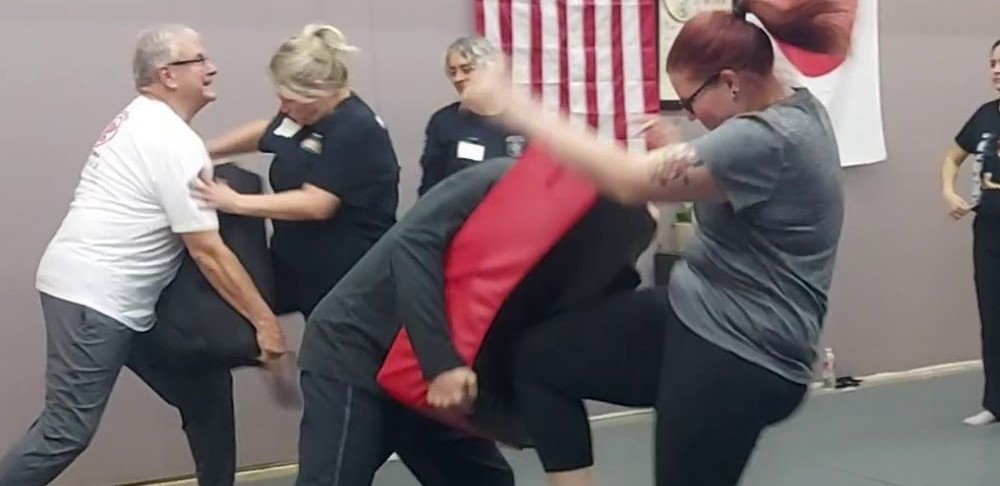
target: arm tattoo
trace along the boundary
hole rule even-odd
[[[668,146],[656,152],[656,157],[650,164],[651,180],[665,186],[677,178],[681,178],[684,185],[689,185],[688,169],[702,165],[693,147],[685,142]]]
[[[659,183],[663,186],[666,182],[666,178],[664,172],[668,161],[668,157],[665,149],[655,152],[654,151],[655,157],[649,164],[650,176],[650,181]]]

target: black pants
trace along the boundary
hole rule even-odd
[[[513,486],[514,478],[508,463],[493,442],[467,436],[409,410],[390,400],[359,387],[353,386],[304,370],[301,379],[304,407],[299,440],[299,473],[295,486],[370,486],[377,470],[392,453],[396,453],[424,486]]]
[[[978,215],[973,224],[973,241],[974,275],[981,329],[982,358],[984,366],[985,382],[983,398],[983,407],[1000,418],[1000,352],[1000,216],[988,216]]]
[[[349,241],[338,247],[334,256],[321,260],[288,259],[277,252],[272,252],[272,262],[275,280],[276,304],[275,313],[280,314],[299,312],[307,319],[318,304],[333,288],[375,242],[367,242]]]
[[[147,358],[151,354],[143,353],[138,339],[126,364],[132,370],[164,400],[178,410],[196,468],[196,474],[199,486],[233,486],[235,479],[236,459],[235,419],[231,370],[225,368],[209,368],[194,370],[181,370],[170,368]]]
[[[679,321],[672,311],[665,288],[623,293],[539,325],[524,336],[516,349],[514,377],[518,403],[546,472],[561,472],[593,465],[589,425],[582,399],[592,399],[628,406],[656,406],[656,477],[658,486],[727,486],[737,484],[763,429],[790,416],[802,401],[807,387],[788,381],[698,337]]]

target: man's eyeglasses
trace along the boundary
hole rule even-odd
[[[693,108],[693,104],[698,96],[706,89],[720,81],[721,77],[721,72],[713,75],[708,78],[688,97],[679,99],[679,103],[682,108],[689,113],[694,114]]]
[[[197,57],[189,59],[170,62],[165,65],[170,66],[178,66],[194,64],[202,64],[209,60],[203,55],[198,55]]]

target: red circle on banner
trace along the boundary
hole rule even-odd
[[[777,40],[778,47],[789,61],[805,76],[814,78],[826,75],[841,67],[847,59],[847,49],[836,49],[846,51],[832,54],[826,54],[811,52],[784,42]],[[837,0],[836,7],[811,20],[814,24],[811,28],[835,29],[839,31],[838,35],[844,34],[851,38],[855,29],[858,11],[858,0]],[[797,9],[808,9],[809,5],[806,0],[758,0],[760,8],[768,8],[787,13]]]
[[[846,55],[836,55],[815,53],[778,41],[777,43],[782,52],[789,61],[804,75],[808,77],[819,77],[828,74],[841,66],[846,61]]]

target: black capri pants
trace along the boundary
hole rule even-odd
[[[656,407],[655,472],[657,486],[725,486],[737,484],[763,429],[792,415],[804,398],[808,387],[787,380],[707,341],[690,331],[674,314],[665,287],[622,293],[550,320],[528,331],[519,341],[514,362],[513,377],[518,404],[545,470],[551,473],[585,468],[593,464],[590,428],[583,402],[584,398],[633,407]]]

